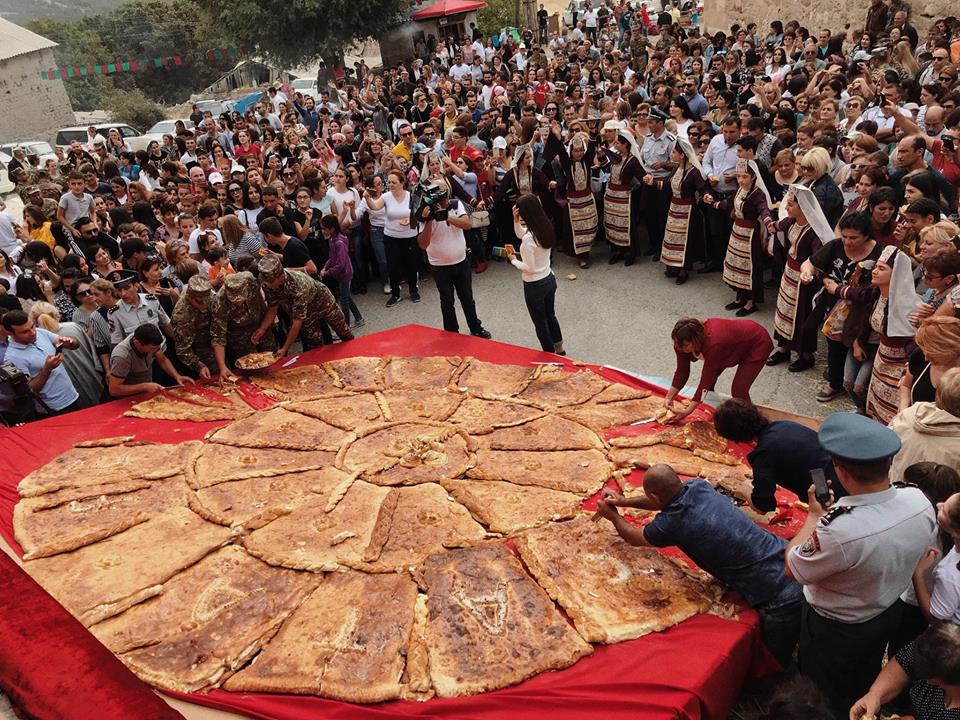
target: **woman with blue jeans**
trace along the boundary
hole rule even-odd
[[[362,214],[366,213],[369,221],[370,243],[378,269],[380,279],[384,284],[384,294],[390,294],[389,276],[384,243],[385,207],[375,211],[369,207],[366,196],[361,201],[358,211]],[[366,187],[375,199],[381,196],[385,187],[384,177],[380,175],[374,175],[365,182]]]
[[[555,297],[557,285],[550,263],[551,250],[555,243],[554,229],[539,200],[534,194],[526,193],[519,198],[513,210],[515,236],[521,238],[520,257],[511,253],[507,258],[521,272],[524,283],[524,299],[543,351],[565,355],[561,330],[555,314]]]

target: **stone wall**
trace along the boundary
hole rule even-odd
[[[835,33],[845,28],[859,29],[863,27],[869,0],[781,0],[774,2],[767,0],[705,0],[704,19],[706,29],[713,33],[719,30],[727,32],[733,23],[757,22],[763,36],[767,33],[770,21],[779,19],[785,23],[793,18],[815,35],[820,27],[828,27]],[[922,4],[918,2],[910,3],[913,10],[911,21],[921,35],[935,19],[951,15],[960,17],[960,9],[955,3],[948,0],[934,0]]]
[[[0,106],[3,110],[0,114],[0,142],[6,143],[21,140],[43,140],[53,143],[56,132],[61,128],[75,124],[71,105],[62,80],[42,80],[39,71],[57,67],[52,49],[44,49],[0,61]]]

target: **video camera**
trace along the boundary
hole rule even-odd
[[[37,410],[37,399],[29,386],[29,378],[21,370],[11,363],[1,363],[0,368],[0,422],[10,427],[37,419],[40,415]]]
[[[430,219],[437,221],[446,221],[449,212],[448,208],[439,208],[440,203],[448,198],[447,189],[435,183],[421,182],[412,190],[410,204],[411,214],[410,221],[411,227],[416,227],[423,219],[423,208],[430,208]]]

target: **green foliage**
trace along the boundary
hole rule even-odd
[[[140,90],[148,99],[164,104],[177,104],[216,80],[222,72],[232,66],[231,60],[218,63],[207,61],[205,54],[207,49],[229,43],[225,37],[207,24],[207,17],[200,13],[195,3],[184,0],[163,1],[153,0],[149,2],[128,2],[109,12],[87,16],[74,22],[52,19],[32,21],[26,25],[30,29],[58,43],[54,52],[59,66],[92,65],[129,61],[141,62],[136,72],[64,80],[75,110],[101,109],[108,94],[118,91]],[[168,57],[180,54],[184,64],[155,68],[152,63],[153,57]]]
[[[521,3],[517,0],[487,0],[488,6],[477,11],[477,23],[478,27],[485,37],[498,34],[503,27],[510,26],[519,27],[521,20]]]
[[[210,25],[219,29],[233,39],[234,44],[259,45],[259,53],[286,68],[294,68],[322,57],[330,58],[339,55],[353,40],[379,36],[397,24],[412,4],[410,0],[230,0],[197,0],[197,4],[208,15]]]
[[[115,91],[104,97],[102,101],[102,107],[110,112],[114,121],[126,123],[141,131],[145,131],[164,118],[165,114],[162,107],[148,98],[140,89],[128,91]]]

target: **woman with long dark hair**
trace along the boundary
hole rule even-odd
[[[556,279],[550,265],[551,250],[556,241],[553,225],[536,196],[526,192],[518,200],[513,211],[515,236],[521,239],[520,258],[515,254],[507,255],[510,262],[521,272],[524,283],[524,296],[528,311],[543,351],[565,355],[561,330],[555,312]]]

